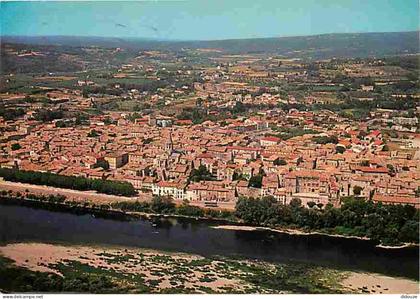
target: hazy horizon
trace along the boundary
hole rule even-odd
[[[343,1],[338,2],[327,0],[296,0],[291,3],[278,0],[255,1],[237,0],[225,2],[218,0],[211,1],[191,0],[189,1],[105,1],[17,2],[1,2],[0,19],[1,36],[10,36],[33,37],[51,36],[144,39],[175,41],[196,41],[286,37],[349,33],[374,33],[418,31],[418,1],[409,0],[402,2],[397,0]]]
[[[164,39],[140,37],[120,36],[106,36],[84,35],[4,35],[0,34],[0,37],[17,38],[55,38],[53,37],[62,38],[87,38],[110,39],[141,40],[159,41],[166,42],[202,42],[223,41],[236,40],[259,39],[268,39],[283,38],[306,37],[319,36],[330,35],[363,34],[372,34],[401,33],[416,32],[420,32],[420,30],[411,30],[409,31],[386,31],[378,32],[380,31],[370,32],[342,32],[324,33],[318,34],[296,35],[269,36],[266,37],[240,38],[212,39]]]

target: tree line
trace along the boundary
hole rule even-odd
[[[194,217],[203,217],[223,219],[234,220],[234,213],[229,211],[223,210],[206,209],[195,206],[190,205],[188,201],[184,201],[180,206],[176,206],[172,199],[168,197],[154,196],[151,201],[133,201],[115,202],[110,205],[114,209],[118,209],[124,211],[151,213],[163,214],[172,215],[178,215]]]
[[[394,245],[406,242],[419,243],[419,211],[411,205],[385,205],[368,200],[352,197],[344,198],[341,207],[337,208],[328,203],[324,209],[314,203],[306,207],[302,206],[301,201],[297,199],[292,200],[290,204],[282,204],[270,196],[259,199],[242,197],[236,202],[235,212],[208,209],[192,206],[186,201],[177,207],[169,197],[156,196],[149,202],[130,201],[113,203],[110,207],[124,211],[130,211],[199,217],[204,217],[224,219],[241,222],[251,225],[275,227],[281,227],[310,230],[333,234],[367,237],[374,241],[389,245]]]
[[[314,205],[310,209],[301,205],[301,201],[297,199],[292,200],[289,205],[285,205],[278,202],[272,197],[265,197],[261,199],[247,198],[240,198],[237,202],[235,216],[247,224],[263,226],[299,228],[343,235],[350,235],[363,237],[367,237],[383,244],[397,244],[403,242],[408,242],[419,243],[419,211],[412,206],[406,205],[385,205],[368,200],[350,197],[344,198],[340,208],[336,208],[329,204],[323,210]]]
[[[8,108],[3,107],[5,106],[0,105],[0,117],[3,117],[5,121],[12,120],[13,120],[22,116],[25,114],[25,110],[21,108],[12,108],[14,109]]]
[[[59,110],[37,109],[36,114],[35,113],[34,118],[38,121],[45,122],[49,122],[56,119],[60,119],[63,118],[64,114],[63,111]]]
[[[7,190],[3,190],[1,191],[0,192],[0,196],[4,196],[4,197],[8,196],[12,196],[14,195],[18,198],[26,198],[31,200],[47,202],[52,203],[63,203],[67,200],[66,196],[59,194],[48,194],[50,195],[37,194],[29,193],[23,194],[20,192],[16,192],[16,194],[13,194],[12,190],[5,191]]]
[[[98,179],[92,179],[83,177],[59,175],[47,172],[23,171],[25,170],[10,169],[0,168],[0,177],[3,177],[6,181],[19,182],[40,185],[44,185],[62,188],[84,191],[89,190],[94,190],[100,193],[124,196],[132,196],[137,194],[137,193],[132,184],[128,182],[115,181]]]
[[[294,199],[288,204],[282,204],[273,197],[269,196],[259,199],[242,197],[238,199],[235,208],[235,212],[202,208],[190,205],[187,200],[177,207],[170,197],[155,196],[150,202],[131,201],[115,202],[110,205],[111,208],[126,211],[163,214],[216,218],[242,222],[250,225],[293,228],[334,234],[366,237],[383,244],[394,245],[404,242],[419,243],[419,210],[409,205],[386,205],[361,198],[349,197],[343,198],[341,206],[337,208],[328,203],[323,210],[321,205],[313,203],[307,207],[302,205],[300,199]],[[95,190],[101,193],[128,196],[137,194],[130,183],[69,176],[64,176],[53,174],[0,168],[0,177],[10,181],[52,186],[80,190]],[[66,198],[59,196],[50,196],[42,199],[52,202],[63,202]]]

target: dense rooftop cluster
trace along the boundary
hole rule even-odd
[[[144,51],[122,64],[106,65],[102,70],[60,74],[8,74],[3,76],[0,111],[0,167],[132,183],[140,198],[149,198],[153,195],[169,196],[180,202],[187,200],[198,205],[233,207],[240,196],[259,198],[271,196],[284,204],[298,198],[306,206],[325,207],[328,203],[339,206],[343,197],[356,196],[387,204],[392,203],[409,204],[419,208],[420,169],[419,100],[418,81],[413,75],[418,67],[407,62],[411,57],[393,59],[363,59],[307,61],[262,55],[225,55],[216,49],[188,49],[183,52]],[[115,49],[119,54],[124,49]]]

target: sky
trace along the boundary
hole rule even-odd
[[[155,0],[151,1],[22,1],[0,2],[0,35],[39,36],[64,35],[77,36],[128,37],[163,39],[168,40],[211,40],[241,38],[272,37],[319,34],[330,33],[379,32],[414,31],[419,29],[419,0],[183,0]]]

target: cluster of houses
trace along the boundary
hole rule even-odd
[[[387,148],[381,132],[377,130],[369,131],[367,127],[353,125],[343,119],[333,125],[323,122],[333,116],[324,113],[290,111],[287,115],[270,114],[229,120],[225,119],[222,123],[208,121],[195,125],[190,122],[178,124],[168,117],[152,116],[138,119],[134,122],[127,121],[125,114],[114,113],[108,116],[91,117],[89,125],[59,129],[54,123],[40,123],[36,121],[14,121],[17,135],[4,142],[0,152],[0,167],[16,167],[20,169],[130,182],[138,191],[140,197],[154,195],[169,196],[176,200],[210,204],[227,203],[234,205],[240,196],[260,198],[266,196],[273,196],[280,202],[288,204],[294,198],[300,199],[304,205],[313,202],[322,207],[329,203],[339,206],[341,197],[355,195],[386,203],[401,203],[419,206],[418,194],[420,179],[418,147],[408,151]],[[297,119],[301,121],[303,133],[291,138],[282,139],[273,128],[280,127],[293,127]],[[203,165],[208,175],[203,178],[192,178],[191,173]],[[337,143],[317,143],[315,137],[337,137]],[[105,124],[104,117],[113,117],[113,124]],[[337,151],[338,146],[344,150]]]
[[[336,95],[344,86],[335,79],[336,70],[354,80],[367,77],[376,78],[374,83],[361,84],[357,89],[359,100],[370,101],[380,86],[392,84],[398,77],[407,75],[403,68],[389,72],[376,66],[357,61],[341,62],[333,59],[316,63],[312,68],[298,59],[252,56],[236,57],[220,55],[211,58],[212,64],[207,67],[185,64],[174,70],[165,69],[164,63],[180,63],[178,55],[155,51],[143,51],[131,62],[123,65],[112,75],[113,83],[102,86],[93,79],[78,79],[72,88],[43,88],[47,101],[26,101],[27,94],[1,94],[0,99],[6,108],[23,108],[26,114],[13,120],[0,119],[0,167],[46,172],[91,178],[130,182],[138,191],[140,198],[154,195],[171,196],[174,200],[215,205],[221,203],[234,205],[240,196],[260,198],[269,195],[286,204],[296,198],[306,205],[312,202],[322,207],[328,204],[339,205],[342,198],[348,196],[359,196],[387,204],[402,203],[419,207],[420,183],[420,139],[418,117],[389,109],[371,109],[370,122],[353,121],[329,110],[299,111],[292,106],[330,103],[338,100]],[[131,112],[107,112],[102,115],[90,114],[88,121],[78,123],[73,119],[63,119],[40,123],[34,119],[37,109],[49,107],[75,115],[89,109],[118,101],[129,101],[142,104],[142,112],[134,118]],[[178,119],[175,113],[168,113],[166,106],[174,104],[179,98],[183,104],[193,99],[196,107],[208,113],[208,120],[196,125],[191,119]],[[153,91],[138,89],[124,83],[140,74],[155,83],[170,75],[190,83],[168,84]],[[226,113],[239,105],[261,107],[240,116]],[[383,136],[381,128],[407,133],[406,138]],[[289,93],[281,90],[279,82],[300,88]],[[94,87],[103,87],[105,92],[98,94],[85,94]],[[393,98],[403,100],[407,99],[407,94],[394,94]],[[201,177],[194,175],[200,167],[207,173]],[[312,91],[303,95],[299,90],[307,90],[309,85]],[[283,109],[282,104],[290,105],[291,110]]]

